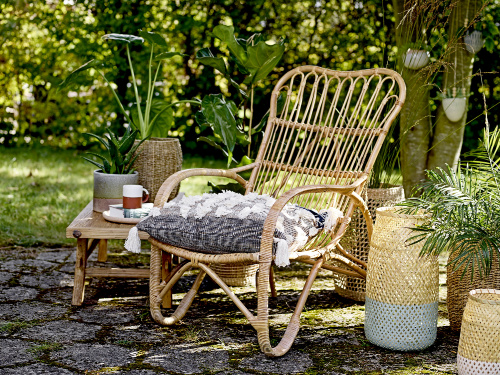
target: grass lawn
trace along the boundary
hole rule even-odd
[[[0,219],[0,247],[13,246],[34,246],[38,245],[53,246],[75,246],[75,239],[65,239],[65,228],[92,198],[93,188],[92,171],[96,168],[79,157],[84,153],[79,151],[44,148],[33,149],[23,148],[12,149],[0,148]],[[200,167],[213,168],[225,168],[225,162],[201,157],[184,157],[183,169]],[[188,195],[197,194],[208,191],[207,182],[209,178],[203,177],[194,177],[181,184],[181,190]],[[220,182],[225,180],[211,177],[211,181]]]

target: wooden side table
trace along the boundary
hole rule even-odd
[[[129,268],[125,269],[119,268],[101,268],[91,267],[87,268],[87,260],[97,246],[98,248],[98,262],[106,262],[107,258],[107,239],[126,239],[130,230],[133,226],[129,224],[121,224],[109,222],[103,218],[101,213],[95,212],[91,201],[80,213],[66,229],[66,238],[77,238],[77,248],[74,279],[74,286],[72,300],[72,304],[79,306],[83,303],[84,297],[85,277],[110,277],[133,278],[149,278],[150,274],[149,268],[145,269]],[[144,232],[139,232],[140,239],[146,239],[150,236]],[[169,307],[170,303],[165,300],[164,307]]]

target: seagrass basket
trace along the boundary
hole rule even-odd
[[[426,349],[435,341],[437,331],[439,280],[438,259],[434,256],[420,256],[422,243],[410,245],[408,241],[415,233],[411,228],[423,223],[428,216],[423,214],[415,215],[397,214],[395,208],[378,208],[377,213],[377,221],[375,225],[368,260],[368,264],[365,303],[365,334],[368,340],[374,344],[388,349],[405,351]]]
[[[453,330],[460,330],[464,311],[471,290],[478,289],[500,289],[500,266],[497,258],[493,258],[491,270],[489,276],[481,278],[477,269],[471,282],[471,272],[469,268],[462,278],[463,270],[463,266],[454,272],[451,265],[447,267],[447,305],[450,328]],[[453,261],[453,254],[449,259]]]
[[[370,246],[368,238],[368,233],[365,220],[359,209],[357,209],[352,219],[347,233],[342,241],[343,247],[356,257],[366,262],[368,259],[368,255]],[[381,207],[390,207],[404,200],[404,190],[402,186],[392,186],[388,188],[370,188],[366,189],[366,199],[367,205],[374,222],[376,218],[376,210]],[[358,301],[365,301],[365,296],[366,282],[364,279],[356,278],[340,274],[335,274],[335,288],[337,293],[343,297],[349,298]],[[336,266],[347,269],[341,262],[334,262]]]
[[[258,264],[212,264],[210,268],[212,268],[217,274],[226,284],[230,286],[241,287],[250,285],[255,284],[255,276],[259,266]]]
[[[138,183],[148,190],[149,194],[149,202],[154,202],[156,196],[159,189],[168,177],[174,173],[181,170],[182,166],[182,152],[179,140],[175,138],[151,138],[143,143],[138,150],[139,154],[133,166],[139,174],[139,179]],[[169,199],[172,199],[178,194],[179,186],[171,192],[172,193]]]
[[[500,290],[488,289],[477,289],[471,291],[464,311],[457,358],[458,374],[463,375],[487,375],[500,374]]]

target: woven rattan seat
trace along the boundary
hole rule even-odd
[[[347,275],[362,278],[366,278],[366,263],[349,254],[339,245],[355,209],[359,206],[367,222],[369,237],[373,227],[367,207],[360,195],[386,134],[403,105],[405,97],[405,85],[399,74],[389,69],[374,69],[358,71],[336,71],[313,66],[303,66],[287,72],[278,82],[272,93],[270,114],[264,137],[255,162],[247,166],[229,170],[195,169],[180,171],[168,178],[160,189],[154,205],[161,208],[181,181],[192,176],[218,176],[230,178],[241,184],[250,193],[267,194],[277,199],[271,208],[265,222],[259,253],[205,254],[165,244],[152,238],[150,293],[151,314],[156,322],[165,325],[175,324],[183,317],[189,308],[205,275],[209,275],[228,295],[256,330],[261,349],[267,356],[281,356],[289,350],[299,330],[299,318],[318,272],[322,268]],[[304,247],[290,254],[290,260],[313,265],[284,335],[277,347],[272,347],[269,336],[268,301],[273,262],[273,236],[280,211],[288,203],[296,203],[303,207],[318,210],[332,208],[342,211],[344,217],[331,231],[325,231],[309,240]],[[213,264],[258,264],[259,270],[257,281],[257,314],[251,313],[232,291],[209,266]],[[199,268],[199,275],[171,317],[163,317],[161,310],[162,299],[183,274],[192,268]],[[172,270],[166,280],[162,280],[162,253],[186,259]],[[286,101],[281,113],[277,113],[277,99],[281,93]],[[347,266],[348,270],[328,264],[332,259]],[[251,170],[249,181],[242,178],[239,173]]]

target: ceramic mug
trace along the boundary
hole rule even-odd
[[[148,201],[149,197],[149,192],[140,185],[123,185],[123,208],[130,209],[135,209],[142,208],[142,203]]]

